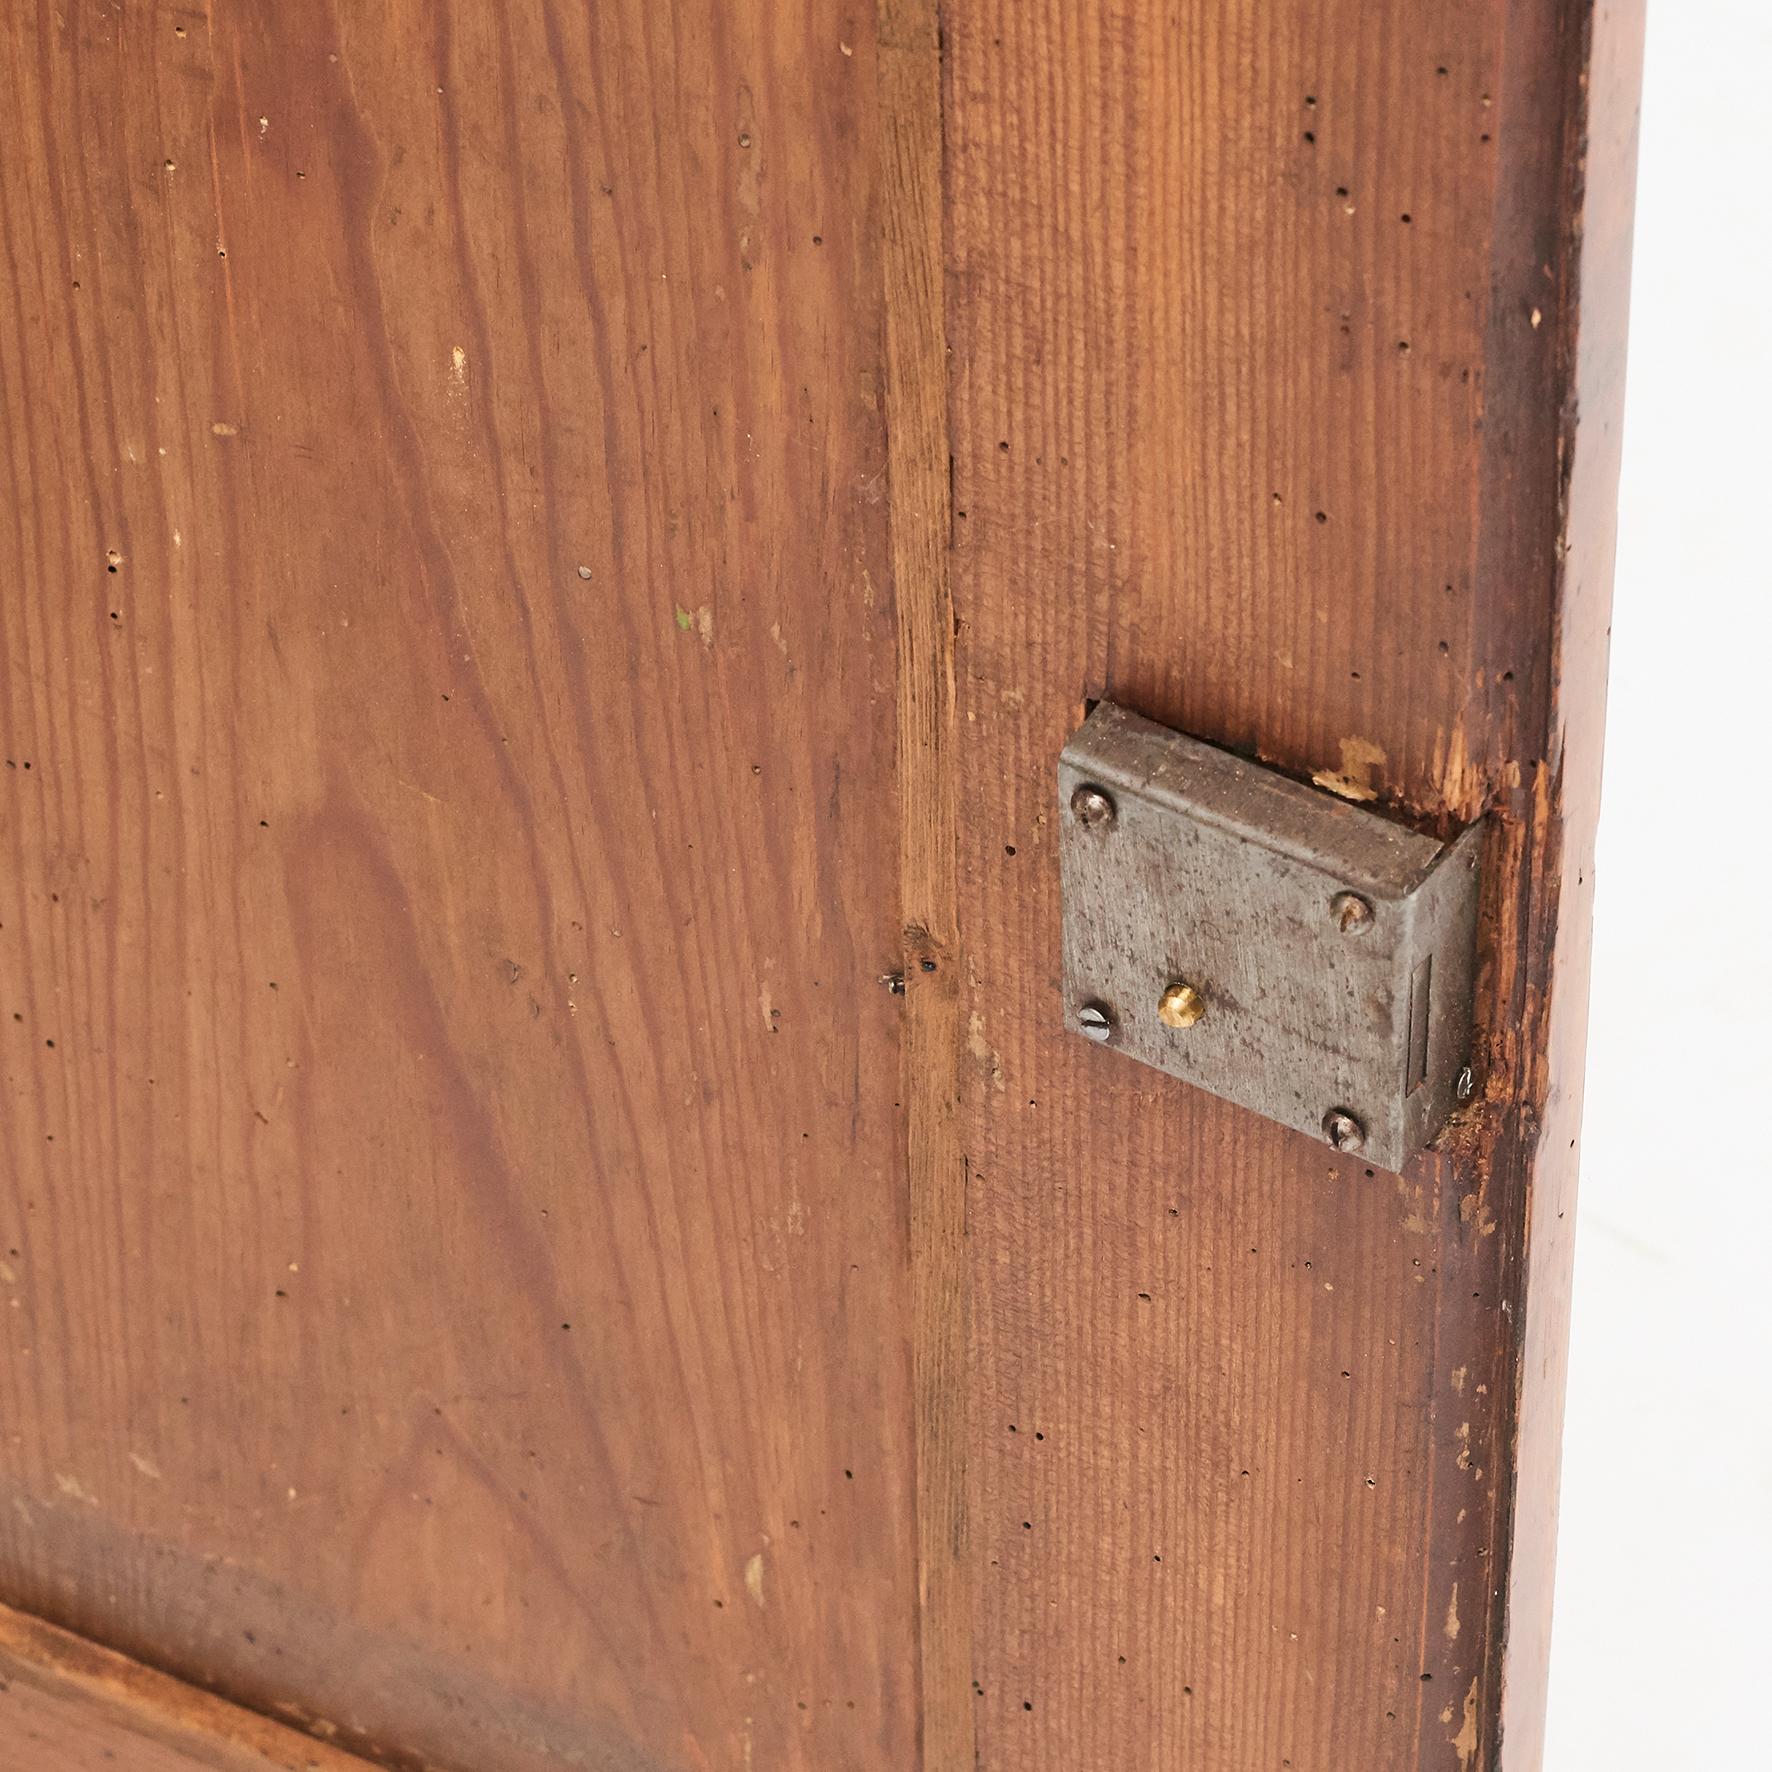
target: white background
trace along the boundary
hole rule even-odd
[[[1772,816],[1772,175],[1772,5],[1766,0],[1651,0],[1606,764],[1597,873],[1596,936],[1547,1772],[1761,1772],[1772,1765],[1772,969]]]

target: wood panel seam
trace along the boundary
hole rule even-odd
[[[958,1118],[961,994],[966,980],[957,924],[956,838],[958,757],[955,746],[954,619],[948,570],[952,538],[952,478],[944,297],[946,213],[942,23],[934,0],[880,0],[878,37],[885,154],[882,237],[885,284],[885,395],[891,542],[898,641],[899,861],[905,1024],[903,1067],[912,1276],[912,1350],[918,1490],[920,1759],[927,1772],[957,1772],[973,1763],[969,1584],[967,1563],[966,1358],[969,1334],[966,1204],[968,1173]]]
[[[267,1772],[374,1772],[374,1764],[252,1708],[194,1686],[36,1616],[0,1604],[0,1723],[4,1722],[4,1701],[11,1685],[28,1686],[64,1705],[97,1752],[116,1736],[146,1738],[190,1758],[190,1764],[232,1772],[261,1767]],[[16,1744],[0,1738],[0,1749]]]

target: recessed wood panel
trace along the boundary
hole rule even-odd
[[[381,1748],[474,1768],[908,1765],[915,1754],[914,1544],[899,998],[879,982],[903,964],[896,899],[895,624],[885,491],[877,87],[871,20],[779,5],[190,6],[9,9],[0,131],[0,599],[0,1066],[0,1593],[85,1633]]]

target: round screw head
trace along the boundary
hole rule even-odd
[[[1084,783],[1075,790],[1070,801],[1071,810],[1078,822],[1088,828],[1105,828],[1114,822],[1117,812],[1114,800],[1105,790],[1093,784]]]
[[[1353,934],[1364,933],[1374,922],[1374,912],[1369,902],[1353,892],[1341,892],[1331,900],[1330,910],[1338,928],[1344,933]]]
[[[1159,1021],[1167,1027],[1180,1030],[1191,1027],[1200,1021],[1206,1013],[1206,1002],[1194,986],[1177,979],[1167,987],[1160,998],[1157,1011]]]
[[[1084,1004],[1078,1011],[1078,1025],[1085,1036],[1096,1042],[1105,1044],[1111,1040],[1115,1026],[1115,1018],[1112,1009],[1104,1003],[1093,1001]]]
[[[1356,1153],[1363,1149],[1366,1141],[1365,1129],[1359,1120],[1345,1109],[1334,1108],[1325,1115],[1322,1123],[1325,1135],[1333,1148],[1341,1152]]]

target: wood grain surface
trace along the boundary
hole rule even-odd
[[[1607,567],[1572,528],[1562,493],[1572,461],[1592,456],[1595,510],[1609,501],[1625,264],[1609,244],[1577,416],[1574,375],[1591,9],[1557,0],[1303,5],[963,0],[947,9],[957,668],[969,783],[958,828],[970,1063],[964,1076],[972,1317],[968,1499],[978,1763],[1065,1772],[1135,1764],[1235,1772],[1495,1766],[1504,1674],[1522,1695],[1508,1766],[1529,1766],[1543,1635],[1520,1617],[1518,1668],[1505,1661],[1516,1422],[1537,1407],[1555,1438],[1542,1348],[1524,1358],[1527,1195],[1567,1202],[1584,973],[1575,943],[1553,947],[1562,889],[1592,835]],[[1067,1035],[1061,1023],[1053,760],[1092,696],[1100,696],[1445,831],[1490,810],[1480,1102],[1403,1177],[1377,1172]],[[1592,91],[1610,180],[1629,163],[1629,79]],[[1548,1594],[1549,1537],[1518,1541],[1533,1613]],[[1531,1283],[1554,1291],[1565,1255],[1539,1246]],[[1551,1003],[1574,1035],[1549,1047]],[[1535,1515],[1555,1471],[1531,1470]]]
[[[882,408],[878,81],[870,17],[770,4],[172,5],[65,8],[26,0],[0,32],[0,550],[0,1064],[0,1595],[252,1705],[323,1717],[346,1740],[464,1769],[908,1766],[916,1752],[915,1535],[898,995],[896,650]]]
[[[369,1772],[368,1764],[315,1739],[164,1676],[44,1623],[0,1606],[0,1772],[334,1772]]]
[[[1618,413],[1639,0],[857,0],[513,0],[510,6],[19,2],[0,41],[0,1106],[0,1598],[390,1764],[481,1772],[1121,1772],[1533,1772],[1538,1751]],[[1488,811],[1477,1102],[1407,1175],[1378,1173],[1063,1032],[1053,766],[1089,698],[1099,695],[1445,833]]]

